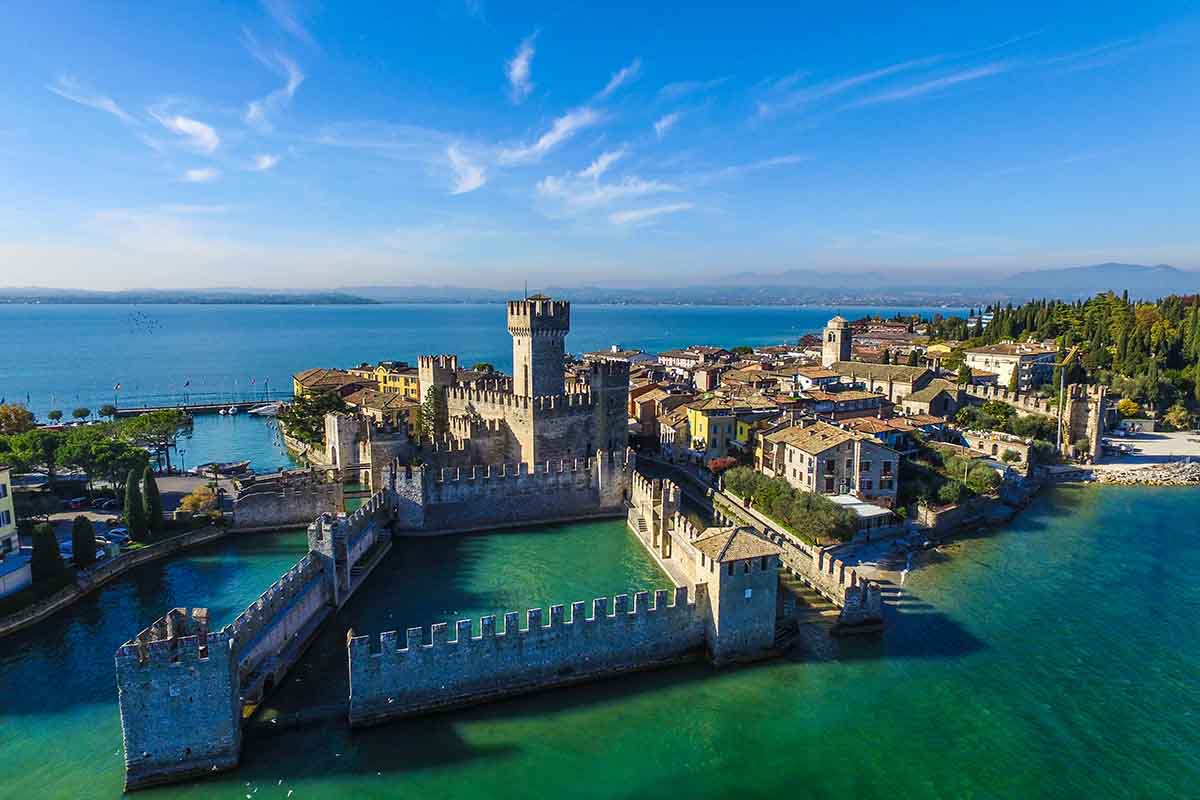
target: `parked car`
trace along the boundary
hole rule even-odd
[[[67,510],[81,510],[87,508],[90,503],[89,498],[85,497],[79,497],[68,500],[66,503]]]
[[[104,535],[108,541],[120,544],[126,544],[131,540],[127,529],[122,527],[116,527],[107,531]]]
[[[116,498],[110,498],[99,502],[94,507],[101,510],[118,511],[122,509],[122,502]]]

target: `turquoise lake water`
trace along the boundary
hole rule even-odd
[[[35,413],[86,406],[97,410],[104,402],[131,405],[183,399],[218,401],[267,397],[267,391],[291,393],[291,374],[310,367],[345,367],[387,359],[414,361],[419,354],[456,352],[465,366],[486,360],[502,370],[511,370],[511,340],[505,329],[505,307],[500,304],[480,305],[257,306],[183,305],[0,305],[0,330],[4,331],[7,360],[0,372],[0,398],[27,403]],[[566,346],[575,353],[607,348],[611,343],[657,351],[702,342],[731,346],[779,343],[818,331],[835,312],[855,317],[875,313],[964,314],[963,309],[628,306],[575,305],[572,309],[572,332]]]
[[[814,628],[792,658],[720,672],[697,664],[351,733],[339,718],[299,730],[251,734],[239,770],[207,782],[147,791],[146,798],[284,798],[383,797],[417,798],[636,797],[1150,798],[1196,797],[1200,779],[1200,537],[1200,490],[1068,487],[1046,492],[1009,527],[951,546],[909,575],[880,640],[833,640]],[[15,797],[112,797],[120,791],[121,746],[111,662],[115,646],[172,605],[205,603],[226,622],[302,553],[304,537],[298,532],[233,539],[130,573],[39,628],[0,641],[0,795]],[[478,536],[403,540],[358,597],[339,615],[268,705],[282,711],[344,698],[344,630],[369,633],[663,585],[663,579],[619,522],[599,522]]]

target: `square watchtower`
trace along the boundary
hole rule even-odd
[[[507,302],[507,328],[513,339],[513,393],[519,396],[530,397],[549,395],[563,395],[565,388],[564,373],[565,340],[570,328],[570,304],[566,301],[557,301],[539,293],[522,300],[515,300]]]

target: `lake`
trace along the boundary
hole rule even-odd
[[[1009,527],[957,544],[908,576],[900,602],[887,608],[887,631],[878,639],[836,640],[815,628],[791,658],[721,671],[701,665],[673,668],[350,733],[340,717],[305,729],[251,734],[239,770],[201,783],[150,790],[145,798],[327,798],[595,798],[669,796],[696,798],[1079,798],[1195,797],[1200,781],[1200,594],[1199,489],[1064,487],[1045,492]],[[131,572],[38,628],[0,640],[0,794],[15,797],[112,797],[119,793],[122,759],[112,660],[115,646],[173,605],[207,604],[218,622],[228,621],[304,551],[300,531],[234,538]],[[484,535],[403,540],[268,702],[285,710],[299,703],[345,699],[343,634],[347,626],[365,634],[652,587],[663,579],[620,522],[591,522]]]

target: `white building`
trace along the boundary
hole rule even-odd
[[[1057,355],[1056,347],[1033,342],[1005,342],[998,344],[968,349],[964,353],[964,363],[973,370],[978,370],[997,374],[996,384],[1002,387],[1011,387],[1014,371],[1017,375],[1017,390],[1027,391],[1051,380]]]

